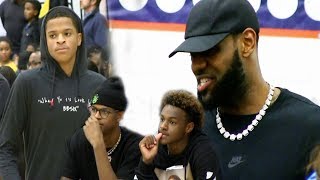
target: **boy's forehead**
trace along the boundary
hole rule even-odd
[[[31,2],[27,2],[23,5],[26,6],[30,6],[34,7],[34,6]]]
[[[72,29],[76,30],[76,28],[74,24],[73,23],[72,19],[69,17],[57,17],[52,19],[51,19],[47,21],[46,27],[46,31],[65,30],[63,29]]]

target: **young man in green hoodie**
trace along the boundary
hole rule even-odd
[[[64,162],[65,142],[75,131],[83,125],[89,113],[87,109],[90,99],[95,89],[102,83],[105,78],[98,74],[87,70],[87,65],[86,52],[83,37],[83,30],[80,18],[70,9],[66,7],[57,7],[50,10],[43,21],[41,29],[41,54],[44,65],[40,68],[23,72],[17,78],[10,92],[8,101],[3,118],[0,124],[0,175],[5,179],[20,179],[17,168],[17,149],[19,140],[24,136],[25,145],[26,167],[26,179],[45,179],[47,180],[59,178],[61,166]]]

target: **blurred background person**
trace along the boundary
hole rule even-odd
[[[0,66],[0,73],[5,77],[8,82],[10,87],[12,87],[12,85],[14,82],[16,78],[16,74],[10,67],[6,66],[2,66],[1,68]]]
[[[40,51],[36,51],[32,53],[31,54],[29,58],[28,67],[28,69],[32,69],[41,67],[42,63],[41,58],[41,53]]]
[[[18,66],[18,70],[17,74],[18,74],[23,71],[26,70],[27,70],[27,65],[29,61],[29,58],[32,52],[28,51],[24,51],[19,53],[18,64],[17,62]]]
[[[109,58],[108,60],[108,55],[105,49],[104,49],[99,46],[90,46],[87,51],[87,55],[89,62],[92,62],[97,66],[98,70],[99,73],[106,77],[111,77],[109,76],[113,75],[112,70],[112,63],[111,65]]]
[[[28,45],[32,45],[35,47],[39,46],[40,40],[40,28],[39,21],[38,17],[41,9],[41,3],[37,0],[26,0],[24,6],[24,16],[25,18],[28,22],[25,26],[22,33],[21,43],[20,52],[25,51],[27,50],[28,46]]]
[[[10,88],[9,84],[6,78],[0,73],[0,117],[1,119],[2,115],[5,105],[7,98],[9,94]],[[0,178],[1,180],[1,176]]]
[[[100,13],[99,8],[101,0],[80,0],[80,8],[85,11],[84,12],[84,18],[83,22],[85,38],[86,42],[86,47],[89,48],[92,46],[98,46],[104,49],[107,53],[108,55],[109,50],[108,43],[108,39],[109,29],[106,17]]]
[[[24,16],[24,4],[25,0],[5,0],[0,6],[0,17],[7,34],[6,36],[9,38],[12,43],[12,52],[14,56],[18,56],[18,54],[20,50],[22,33],[23,29],[27,23],[27,22]]]
[[[320,180],[320,144],[318,144],[313,150],[310,155],[310,162],[308,166],[307,167],[307,176],[306,180]]]
[[[17,66],[11,58],[12,56],[12,46],[11,42],[8,37],[6,37],[2,36],[1,38],[0,36],[0,57],[1,55],[0,63],[0,67],[3,66],[8,66],[16,73],[18,69]]]
[[[88,70],[95,71],[93,72],[99,73],[97,65],[93,62],[92,61],[88,61]]]

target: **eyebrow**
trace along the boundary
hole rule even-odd
[[[66,28],[68,29],[64,29],[61,31],[72,31],[72,28]],[[48,33],[54,33],[58,31],[56,30],[52,30],[50,31],[46,32]]]

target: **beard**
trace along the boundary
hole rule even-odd
[[[242,62],[241,63],[240,57],[238,53],[238,49],[236,49],[234,53],[232,62],[229,68],[223,76],[217,83],[213,90],[211,91],[206,90],[202,92],[198,92],[198,99],[202,104],[205,110],[212,110],[212,109],[220,106],[223,107],[236,107],[246,94],[248,85],[247,84]],[[208,97],[204,98],[207,95]],[[209,93],[209,97],[207,94]]]

